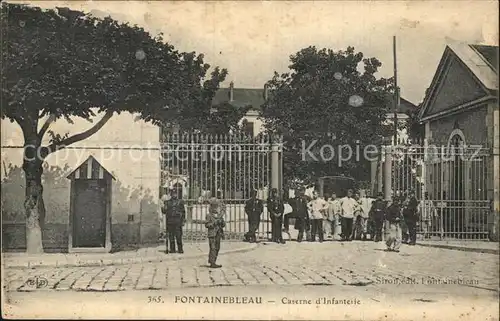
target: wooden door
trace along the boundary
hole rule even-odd
[[[75,186],[73,228],[73,247],[105,247],[106,213],[106,206],[107,188],[105,180],[75,180]]]

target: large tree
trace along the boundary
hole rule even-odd
[[[363,156],[363,148],[369,144],[382,144],[382,138],[388,134],[388,127],[383,125],[390,102],[387,98],[392,90],[392,79],[376,78],[376,74],[382,63],[375,58],[365,58],[361,52],[355,52],[354,48],[349,47],[344,51],[335,51],[328,49],[319,50],[315,47],[309,47],[301,50],[290,57],[290,72],[282,74],[275,73],[274,77],[268,82],[270,97],[263,107],[261,116],[268,131],[284,136],[284,171],[285,184],[298,179],[312,184],[318,177],[325,175],[347,175],[359,179],[368,179],[369,167]],[[360,145],[361,154],[358,161],[354,156],[349,160],[339,164],[338,151],[345,151],[342,157],[347,158],[348,147],[338,150],[344,144],[351,146],[354,153]],[[320,152],[325,144],[332,145],[335,156],[331,159],[331,148],[323,148],[323,159]],[[311,150],[312,157],[304,150]]]
[[[27,252],[43,252],[41,232],[45,213],[42,182],[42,164],[49,155],[74,143],[86,139],[101,129],[113,115],[122,112],[136,113],[144,120],[159,125],[174,120],[181,124],[192,123],[194,119],[206,119],[210,116],[211,100],[227,72],[216,67],[209,78],[207,75],[210,66],[203,61],[203,55],[179,52],[159,36],[153,36],[139,27],[117,22],[109,17],[102,19],[64,8],[49,10],[26,6],[3,3],[1,8],[2,48],[2,78],[1,117],[17,123],[22,130],[24,138],[24,153],[23,168],[26,180],[25,205],[27,224]],[[67,133],[54,133],[49,130],[51,123],[61,118],[71,122],[72,117],[80,117],[91,121],[97,112],[103,115],[90,129],[71,135]],[[50,143],[42,146],[43,138],[50,134]]]

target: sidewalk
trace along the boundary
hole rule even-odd
[[[426,247],[430,247],[446,249],[480,253],[495,254],[497,255],[500,254],[499,246],[498,242],[485,241],[463,240],[440,240],[436,238],[435,240],[427,240],[417,239],[416,245]],[[290,229],[290,239],[286,233],[283,234],[284,239],[288,241],[291,240],[296,240],[297,235],[297,231],[293,229]]]
[[[441,248],[445,249],[456,250],[481,253],[496,254],[498,255],[500,253],[499,248],[499,242],[478,241],[470,240],[471,241],[459,240],[445,240],[441,241],[425,240],[418,240],[416,245],[427,247]]]
[[[92,266],[119,265],[137,263],[159,262],[179,260],[189,258],[196,258],[208,255],[209,247],[206,241],[201,243],[184,243],[184,254],[165,254],[165,245],[161,246],[144,248],[132,251],[124,251],[112,253],[47,253],[35,255],[31,255],[26,253],[2,253],[2,260],[4,268],[24,268],[47,267],[59,267]],[[224,242],[221,246],[220,255],[224,254],[249,251],[255,248],[257,244],[238,242]]]

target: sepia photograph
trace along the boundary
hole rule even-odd
[[[500,119],[498,94],[499,10],[498,1],[360,1],[14,1],[1,2],[1,278],[2,319],[253,320],[499,320]]]

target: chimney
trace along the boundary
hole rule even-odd
[[[234,87],[234,83],[235,82],[231,81],[229,87],[229,100],[230,102],[234,101],[234,91],[233,93]]]
[[[267,101],[268,97],[268,86],[267,82],[264,86],[264,90],[263,95],[264,101]]]

